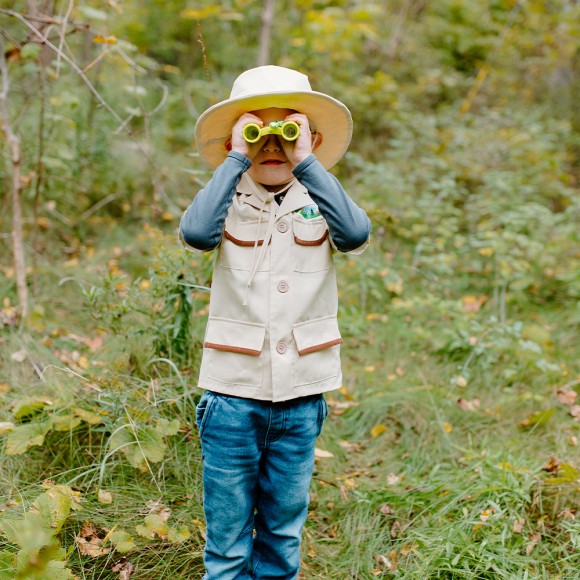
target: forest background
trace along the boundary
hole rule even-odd
[[[191,255],[181,249],[175,237],[180,215],[211,174],[194,151],[193,129],[199,113],[228,95],[234,77],[256,64],[272,63],[306,71],[314,88],[340,98],[352,110],[355,126],[351,150],[333,171],[373,221],[372,246],[356,260],[337,255],[345,386],[327,397],[331,412],[319,443],[309,518],[304,534],[301,578],[578,578],[580,546],[579,477],[580,381],[580,238],[579,153],[580,4],[575,0],[302,0],[32,1],[3,1],[0,10],[0,297],[0,578],[176,579],[201,577],[204,528],[201,502],[200,453],[193,413],[200,392],[194,387],[207,309],[213,255]]]

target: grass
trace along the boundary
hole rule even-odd
[[[579,350],[573,335],[578,331],[555,305],[539,306],[532,312],[512,295],[506,321],[497,322],[493,300],[475,312],[465,311],[458,297],[406,270],[404,253],[394,265],[408,284],[401,294],[385,289],[379,270],[385,256],[375,247],[352,263],[347,257],[338,263],[341,278],[344,388],[328,395],[330,414],[317,447],[332,455],[317,460],[309,518],[304,533],[302,578],[365,579],[376,577],[429,578],[577,578],[580,541],[577,424],[570,415],[570,406],[557,400],[557,389],[566,384],[577,390]],[[134,304],[154,304],[182,266],[162,256],[163,236],[133,241],[132,256],[117,255],[115,266],[128,273],[123,285],[100,296],[101,317],[96,321],[87,314],[78,284],[56,285],[57,275],[46,273],[44,313],[37,312],[35,327],[23,331],[8,328],[2,333],[0,421],[15,421],[9,406],[23,397],[49,396],[52,405],[21,419],[31,423],[42,417],[65,416],[78,407],[100,414],[101,422],[48,433],[43,443],[18,455],[2,456],[0,517],[21,517],[44,490],[40,483],[48,479],[80,492],[82,510],[70,512],[57,539],[68,552],[67,565],[79,579],[118,579],[123,568],[132,565],[136,579],[197,578],[202,576],[203,527],[200,451],[193,418],[198,392],[192,388],[199,352],[189,353],[189,365],[155,353],[156,344],[171,354],[171,319],[163,319],[165,327],[152,325],[147,315],[136,311]],[[179,419],[179,430],[172,435],[152,434],[162,450],[162,459],[131,466],[125,453],[110,448],[111,434],[116,430],[138,433],[132,445],[147,445],[146,429],[161,429],[159,421]],[[125,530],[133,539],[135,546],[124,554],[112,550],[95,557],[81,554],[76,539],[87,521],[95,526],[101,541],[111,529]],[[182,542],[143,538],[135,531],[147,515],[164,512],[171,526],[188,528],[190,537]],[[66,274],[99,284],[107,275],[102,266],[123,240],[105,241],[85,263],[70,267]],[[193,306],[193,344],[200,341],[207,297],[197,293]],[[149,287],[131,280],[149,275],[142,267],[143,258],[157,265]],[[109,312],[131,323],[115,334]],[[0,544],[0,553],[15,554],[17,547],[5,539]],[[111,493],[110,504],[99,499],[99,490]],[[27,351],[22,363],[11,358],[18,351]],[[95,344],[78,337],[104,339]],[[206,263],[196,269],[207,272]]]

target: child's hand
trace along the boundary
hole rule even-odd
[[[298,113],[294,113],[288,116],[283,120],[296,122],[300,128],[300,134],[296,141],[290,142],[280,139],[281,144],[288,159],[294,167],[296,166],[311,154],[316,145],[315,137],[311,133],[308,119],[305,114]]]
[[[238,120],[232,129],[231,146],[231,150],[242,154],[251,159],[253,159],[259,150],[262,143],[260,141],[256,144],[251,144],[246,141],[243,136],[243,129],[247,124],[254,123],[262,127],[264,126],[263,120],[251,113],[244,113]]]

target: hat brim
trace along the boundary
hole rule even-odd
[[[305,92],[297,92],[271,93],[231,99],[216,104],[206,110],[198,119],[195,129],[195,138],[198,150],[202,159],[214,168],[220,165],[227,156],[226,141],[231,138],[232,127],[243,113],[274,107],[292,109],[306,115],[323,137],[323,142],[316,148],[316,157],[326,169],[332,167],[345,153],[351,141],[353,125],[350,112],[344,104],[326,94],[313,91]]]

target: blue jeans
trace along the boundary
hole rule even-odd
[[[202,446],[203,462],[204,506],[207,528],[207,536],[204,558],[206,573],[203,580],[296,579],[299,570],[301,533],[308,513],[309,487],[313,471],[315,442],[328,412],[327,404],[321,394],[278,403],[234,397],[205,391],[197,407],[196,417]]]

